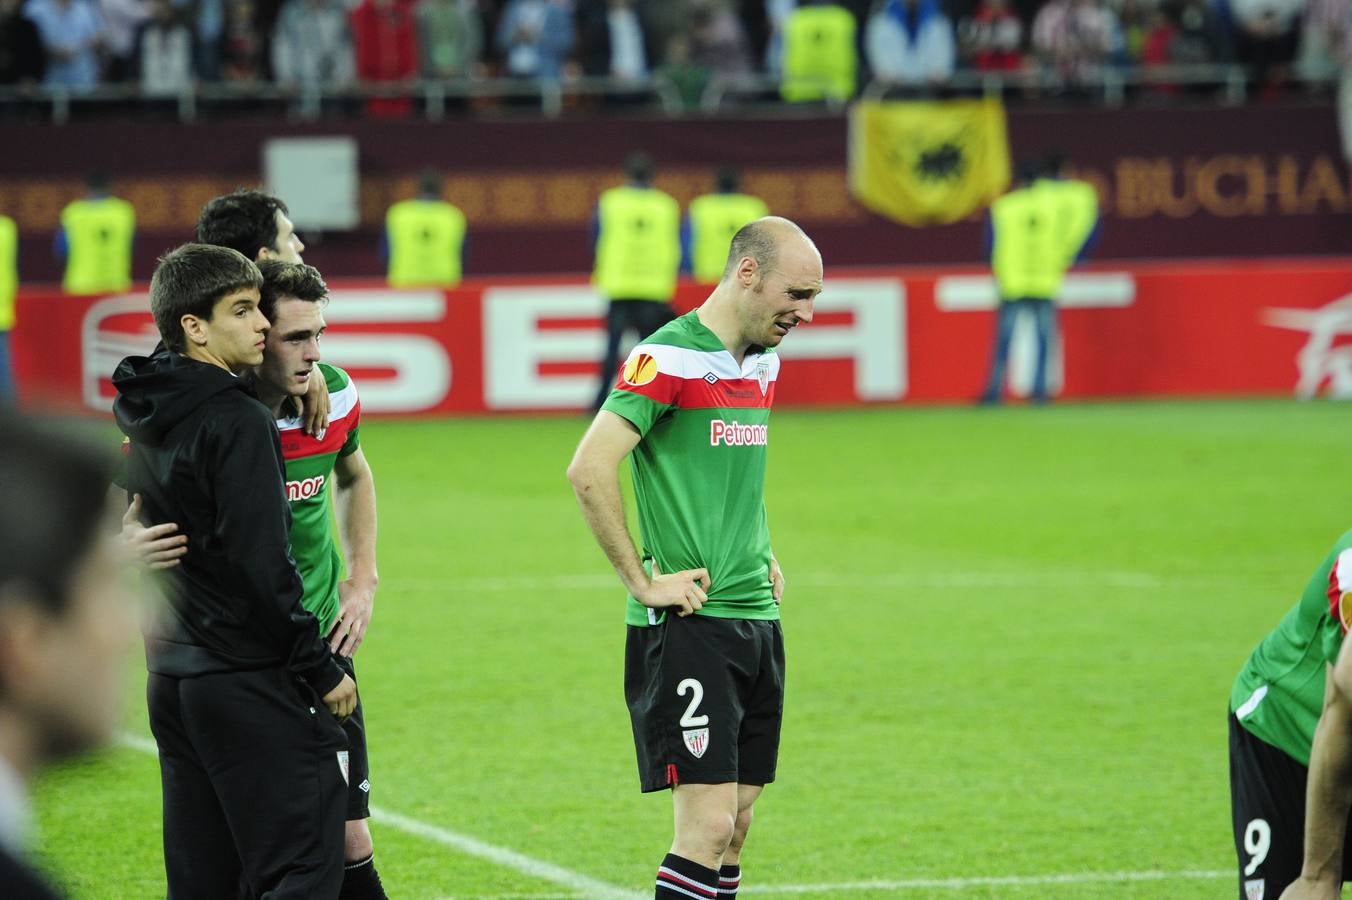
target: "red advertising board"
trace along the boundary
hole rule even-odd
[[[1280,394],[1352,396],[1352,259],[1098,266],[1071,275],[1061,299],[1059,345],[1051,370],[1060,395],[1067,398]],[[325,357],[351,372],[362,390],[364,411],[402,415],[582,410],[592,398],[602,346],[603,303],[583,279],[559,278],[466,283],[456,290],[396,290],[374,285],[336,283],[326,317]],[[978,270],[866,269],[830,273],[811,325],[794,331],[780,348],[785,363],[778,389],[777,405],[968,401],[980,394],[989,362],[996,298],[990,278]],[[157,339],[144,291],[109,297],[67,297],[55,292],[27,291],[20,296],[12,350],[23,404],[106,412],[113,397],[108,377],[122,356],[149,351]],[[1032,365],[1032,324],[1015,335],[1010,378],[1014,393],[1025,390]],[[684,283],[676,305],[688,310],[701,300],[704,289]]]

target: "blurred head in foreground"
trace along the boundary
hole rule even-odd
[[[117,517],[107,504],[113,461],[74,431],[4,412],[0,417],[0,766],[24,780],[43,764],[110,741],[122,719],[123,676],[129,650],[138,637],[133,591],[116,530]]]

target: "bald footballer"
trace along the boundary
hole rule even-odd
[[[740,859],[757,797],[775,775],[783,706],[785,662],[779,611],[785,580],[771,549],[764,497],[770,414],[780,363],[774,349],[794,327],[810,322],[823,277],[820,253],[799,227],[784,218],[758,218],[735,234],[722,280],[700,307],[657,330],[633,349],[567,471],[585,519],[628,592],[625,682],[643,792],[671,789],[675,814],[675,839],[657,871],[655,897],[733,898],[741,882]],[[637,500],[642,549],[635,548],[625,519],[617,466],[629,457]]]

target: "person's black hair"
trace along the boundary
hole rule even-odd
[[[740,173],[735,167],[725,166],[718,170],[715,178],[716,188],[719,192],[728,193],[737,193],[740,188]]]
[[[269,320],[273,322],[278,298],[287,297],[313,302],[324,301],[328,295],[328,288],[318,270],[314,266],[269,259],[257,263],[262,279],[260,291],[260,309]]]
[[[162,339],[171,352],[181,353],[186,350],[186,339],[182,326],[182,317],[190,314],[209,321],[215,305],[224,295],[248,287],[261,288],[263,280],[257,266],[242,254],[230,248],[204,244],[184,244],[161,257],[152,277],[150,292],[150,307]]]
[[[650,184],[653,178],[655,170],[654,161],[645,153],[634,153],[626,158],[624,167],[626,176],[629,180],[637,184],[644,185]]]
[[[286,204],[277,197],[260,191],[241,188],[231,193],[217,197],[207,203],[200,214],[196,229],[197,243],[228,247],[237,251],[250,260],[255,260],[261,248],[275,249],[278,236],[276,213],[290,214]]]

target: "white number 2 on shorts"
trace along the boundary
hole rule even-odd
[[[1271,830],[1267,821],[1263,819],[1254,819],[1247,824],[1244,834],[1244,849],[1252,858],[1243,871],[1245,876],[1251,876],[1266,859],[1270,850],[1271,840]]]
[[[704,690],[701,683],[693,678],[686,678],[679,683],[677,690],[678,696],[684,697],[689,690],[694,695],[680,720],[680,727],[685,728],[694,728],[708,725],[710,718],[706,715],[696,715],[697,709],[703,698]]]

